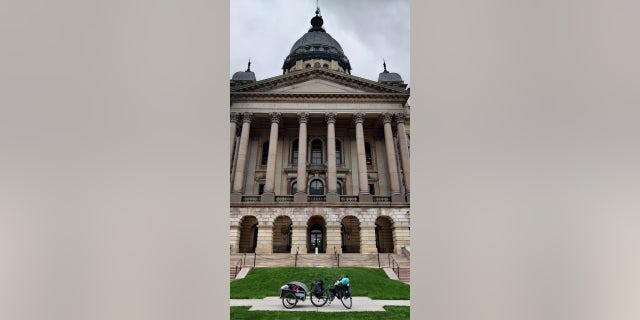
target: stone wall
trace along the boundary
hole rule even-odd
[[[256,252],[261,253],[272,253],[274,236],[280,234],[281,223],[276,223],[276,230],[274,235],[274,224],[279,216],[286,216],[292,221],[292,245],[291,252],[294,253],[299,247],[299,254],[307,253],[308,220],[313,216],[321,216],[325,221],[327,253],[332,255],[334,246],[342,253],[341,246],[343,242],[340,228],[343,221],[351,233],[350,238],[343,244],[353,246],[359,246],[360,253],[376,253],[375,228],[376,219],[381,216],[388,217],[392,223],[390,227],[393,235],[394,253],[401,253],[401,247],[410,245],[410,212],[408,207],[342,207],[320,206],[311,207],[299,206],[293,207],[281,206],[275,207],[261,206],[230,207],[230,243],[232,250],[247,241],[240,236],[240,222],[243,217],[252,216],[256,217],[258,221],[258,241]]]

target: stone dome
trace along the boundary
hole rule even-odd
[[[378,82],[382,83],[387,82],[402,83],[403,81],[401,77],[398,73],[395,73],[387,71],[386,66],[386,62],[383,63],[384,69],[384,71],[379,74]]]
[[[248,71],[250,72],[242,71],[238,71],[232,76],[232,80],[235,81],[256,81],[256,78],[254,72]]]
[[[322,28],[323,20],[319,14],[319,10],[316,10],[316,15],[311,20],[312,28],[299,39],[295,42],[291,49],[289,54],[285,59],[282,69],[287,70],[295,65],[296,61],[302,60],[304,61],[313,59],[334,60],[346,71],[350,71],[351,67],[348,59],[339,43],[329,34]]]
[[[250,70],[250,67],[251,63],[249,60],[247,69],[244,71],[239,71],[235,73],[232,77],[231,81],[238,81],[247,82],[256,81],[255,73]]]

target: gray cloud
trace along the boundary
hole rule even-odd
[[[381,60],[386,59],[388,71],[400,73],[406,84],[410,82],[410,39],[409,0],[320,0],[320,7],[326,31],[339,42],[351,63],[353,75],[376,81],[379,74],[383,69]],[[281,68],[284,60],[295,41],[308,31],[316,6],[316,1],[310,0],[232,0],[230,4],[231,37],[230,50],[230,77],[233,73],[246,69],[248,58],[252,61],[251,69],[259,80],[283,74]]]

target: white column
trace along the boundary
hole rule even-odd
[[[233,161],[234,149],[235,139],[236,141],[237,124],[239,117],[237,113],[233,112],[231,112],[230,117],[230,163],[232,167]]]
[[[382,118],[384,129],[385,143],[387,158],[387,162],[391,188],[392,201],[396,202],[397,201],[403,200],[402,197],[398,197],[401,193],[400,194],[399,176],[396,161],[396,149],[394,145],[394,142],[391,124],[392,116],[389,112],[382,114]]]
[[[403,172],[403,177],[406,193],[408,196],[410,193],[410,160],[409,155],[408,142],[404,123],[406,117],[404,113],[397,113],[396,116],[397,127],[398,137],[400,148],[401,161]]]
[[[337,115],[336,113],[326,113],[325,118],[327,122],[327,141],[328,157],[327,161],[328,173],[328,184],[327,189],[328,189],[326,201],[329,202],[339,202],[340,200],[339,196],[337,192],[336,159],[335,129],[335,123]]]
[[[260,201],[267,202],[274,202],[275,200],[274,186],[275,182],[275,170],[277,153],[278,135],[278,125],[280,121],[281,117],[280,113],[275,112],[271,114],[271,129],[270,136],[268,153],[267,168],[264,191]]]
[[[243,122],[240,141],[240,146],[237,157],[237,165],[234,180],[232,195],[232,202],[237,202],[241,201],[242,191],[243,191],[245,171],[247,154],[250,126],[253,117],[251,113],[243,113]]]
[[[353,117],[354,121],[356,125],[356,143],[358,159],[358,165],[359,175],[358,179],[359,183],[359,202],[370,202],[372,198],[369,193],[368,184],[368,175],[367,170],[365,149],[364,138],[363,125],[365,114],[363,113],[355,113]]]
[[[307,178],[306,165],[307,155],[306,157],[307,145],[307,124],[309,113],[303,112],[298,114],[299,121],[298,154],[297,183],[297,190],[294,196],[294,202],[307,202],[306,182]]]

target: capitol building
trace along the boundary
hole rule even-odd
[[[385,253],[410,256],[410,144],[409,91],[400,74],[388,71],[384,64],[377,79],[366,79],[352,75],[350,61],[340,44],[325,29],[320,11],[311,17],[309,30],[294,43],[273,77],[257,80],[249,62],[246,68],[233,74],[230,84],[230,254],[249,253],[262,256],[279,254],[320,255],[350,254],[367,255]]]

